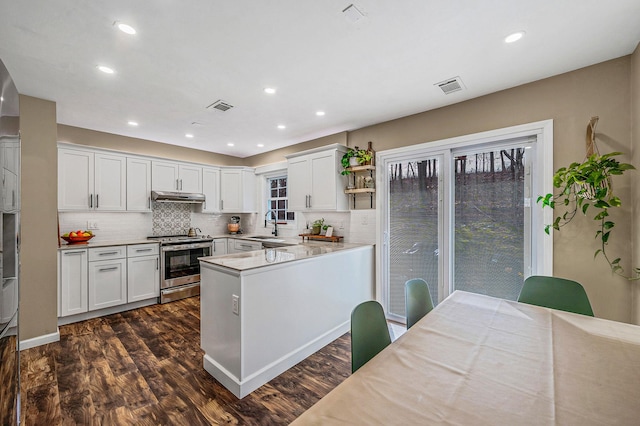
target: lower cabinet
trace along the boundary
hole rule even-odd
[[[260,250],[262,249],[262,243],[260,242],[229,238],[228,241],[228,249],[227,251],[229,254]]]
[[[160,289],[159,248],[157,244],[140,244],[134,245],[60,250],[59,304],[58,316],[63,317],[80,314],[129,303],[158,297]]]
[[[88,308],[88,249],[78,249],[76,250],[65,250],[60,252],[60,285],[59,316],[68,316],[87,312]]]
[[[89,271],[88,288],[88,294],[89,300],[88,307],[89,311],[97,310],[109,307],[123,304],[127,302],[127,291],[126,258],[89,262],[88,273]]]
[[[127,301],[132,302],[160,296],[159,285],[159,258],[156,254],[155,256],[144,256],[128,258],[127,263],[127,276],[128,280]]]
[[[212,256],[223,255],[227,254],[228,252],[227,242],[228,238],[217,238],[212,241]]]

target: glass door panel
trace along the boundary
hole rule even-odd
[[[525,259],[529,242],[529,206],[525,206],[525,195],[528,191],[530,177],[526,171],[529,152],[523,147],[491,150],[480,152],[457,153],[454,157],[454,277],[454,289],[462,290],[516,301],[520,291],[528,265]]]
[[[387,301],[387,316],[392,319],[405,320],[405,306],[404,285],[407,280],[414,278],[423,278],[428,284],[435,305],[438,301],[439,273],[439,240],[440,220],[439,181],[441,160],[437,156],[420,160],[399,161],[389,165],[388,174],[389,202],[389,245]]]

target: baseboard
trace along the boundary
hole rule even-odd
[[[349,330],[351,322],[347,321],[325,333],[308,343],[290,352],[281,358],[267,365],[253,374],[240,380],[212,358],[206,354],[203,358],[203,368],[238,398],[242,398],[260,387],[269,381],[295,365],[341,336]]]
[[[60,335],[58,327],[55,333],[52,333],[32,338],[31,339],[21,340],[19,346],[21,351],[39,346],[50,343],[56,342],[60,340]]]

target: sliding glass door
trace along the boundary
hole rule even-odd
[[[433,156],[415,160],[403,160],[390,164],[388,169],[389,213],[389,279],[387,312],[390,317],[401,321],[405,315],[405,306],[404,283],[411,278],[422,278],[426,280],[433,300],[438,300],[439,266],[439,241],[441,234],[440,192],[441,156]]]
[[[463,290],[516,301],[525,277],[534,273],[550,275],[552,242],[543,241],[543,214],[532,209],[532,197],[550,190],[550,182],[542,178],[543,154],[551,151],[542,144],[542,136],[553,133],[542,121],[543,127],[532,131],[474,139],[470,137],[462,142],[425,144],[381,154],[378,164],[385,172],[380,184],[381,242],[379,262],[380,298],[390,319],[405,321],[404,284],[410,278],[423,278],[428,284],[435,305],[455,290]]]

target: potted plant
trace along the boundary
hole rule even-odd
[[[623,276],[623,270],[620,264],[621,258],[611,259],[606,250],[613,229],[615,225],[609,214],[609,209],[621,206],[621,200],[612,191],[611,176],[622,175],[625,171],[635,169],[633,165],[617,161],[614,157],[621,155],[618,151],[602,155],[596,152],[588,156],[584,162],[580,163],[575,162],[566,167],[558,168],[553,177],[553,185],[561,191],[555,195],[551,193],[538,197],[537,201],[544,207],[556,208],[563,205],[566,211],[556,216],[552,224],[545,225],[545,231],[548,235],[551,228],[558,230],[572,221],[578,211],[586,215],[590,208],[596,212],[593,218],[597,223],[595,237],[599,239],[600,247],[593,256],[602,255],[609,265],[613,273]],[[625,278],[632,279],[640,279],[640,268],[634,268],[633,276]]]
[[[353,148],[349,148],[343,156],[341,160],[341,164],[344,169],[341,173],[343,175],[347,175],[352,172],[348,168],[366,164],[370,164],[372,159],[372,154],[370,151],[361,149],[357,146]]]
[[[311,234],[314,235],[319,235],[321,231],[322,227],[324,223],[324,218],[316,220],[312,223],[312,229]]]

